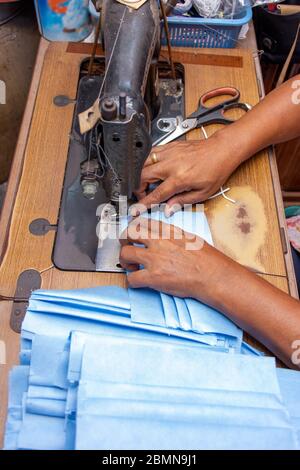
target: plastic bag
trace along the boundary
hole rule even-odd
[[[237,18],[244,12],[246,7],[254,7],[260,5],[279,3],[283,0],[193,0],[193,4],[199,15],[203,17],[212,18],[230,18],[232,19]]]

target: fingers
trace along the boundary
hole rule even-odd
[[[138,217],[132,220],[129,224],[127,228],[123,231],[119,239],[121,246],[125,246],[129,244],[135,243],[144,244],[147,248],[150,244],[151,238],[151,232],[154,228],[154,224],[159,222],[143,217]]]
[[[149,184],[154,183],[165,180],[169,176],[170,170],[170,165],[164,162],[160,162],[162,163],[158,163],[144,167],[141,174],[140,185],[137,191],[135,191],[135,195],[140,199],[142,194],[145,193]]]
[[[173,233],[174,229],[172,225],[166,224],[154,219],[141,216],[136,218],[131,221],[126,229],[122,233],[119,240],[122,247],[134,243],[142,244],[149,248],[153,245],[152,241],[156,241],[163,237],[166,238],[170,237],[169,233]]]
[[[169,177],[150,193],[142,198],[139,202],[139,204],[145,206],[145,208],[150,208],[151,205],[158,204],[167,200],[173,196],[177,192],[178,188],[175,178]],[[134,216],[140,214],[136,213],[134,215],[134,206],[132,206],[131,213]]]
[[[137,271],[140,264],[145,264],[145,256],[142,256],[141,250],[145,250],[128,244],[136,242],[146,244],[147,246],[148,242],[147,238],[148,234],[142,224],[135,219],[129,225],[125,231],[121,234],[120,243],[122,247],[120,254],[120,261],[121,265],[125,270],[130,271]],[[146,223],[148,221],[145,219]],[[140,229],[137,227],[140,226]]]
[[[127,245],[122,247],[120,254],[120,263],[125,270],[127,265],[128,266],[132,265],[137,266],[142,265],[147,266],[148,262],[148,258],[147,249],[143,248],[136,247],[132,245]]]
[[[148,287],[149,285],[149,274],[147,270],[146,269],[142,269],[135,272],[130,273],[127,275],[127,279],[129,286],[133,288],[137,288]]]
[[[183,231],[178,227],[150,218],[146,218],[141,216],[131,221],[126,230],[122,233],[119,241],[122,247],[128,246],[133,243],[146,245],[145,246],[150,249],[154,249],[160,239],[166,240],[182,238],[182,235],[178,237],[178,233],[183,234]]]
[[[170,170],[170,165],[165,162],[159,162],[154,164],[144,167],[141,174],[141,184],[149,183],[153,183],[166,178],[167,177]]]
[[[162,163],[157,163],[143,168],[141,175],[140,184],[139,188],[135,192],[136,197],[140,200],[146,196],[146,192],[149,184],[158,182],[166,179],[168,175],[168,168]]]
[[[164,180],[168,178],[176,166],[174,161],[178,152],[180,152],[183,143],[174,142],[163,146],[153,148],[152,151],[146,160],[141,175],[140,187],[135,193],[138,199],[143,199],[146,195],[146,191],[149,184]],[[170,167],[170,161],[172,158],[174,165]]]
[[[157,162],[161,162],[165,160],[169,159],[173,157],[172,152],[173,146],[174,148],[174,143],[171,143],[166,145],[153,147],[151,152],[144,164],[144,167],[154,164],[153,159],[153,154],[155,154]]]
[[[129,264],[124,262],[122,263],[120,262],[122,268],[127,271],[132,272],[139,270],[139,265],[135,264]]]
[[[203,199],[203,195],[202,191],[190,191],[188,192],[184,192],[174,196],[169,199],[166,204],[165,211],[165,216],[168,217],[181,210],[184,205],[197,203],[202,201]]]

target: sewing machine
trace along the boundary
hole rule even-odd
[[[61,269],[88,271],[122,271],[119,262],[119,244],[116,236],[103,237],[100,231],[109,231],[109,223],[117,226],[121,204],[131,200],[135,189],[139,187],[141,170],[154,142],[158,140],[170,130],[177,117],[184,114],[184,74],[182,65],[175,64],[175,77],[167,61],[159,62],[160,46],[160,15],[157,0],[149,0],[136,11],[115,1],[105,0],[102,5],[101,16],[102,30],[102,42],[105,48],[105,59],[96,58],[91,73],[87,73],[85,62],[81,66],[76,105],[74,115],[56,239],[53,257],[54,265]],[[54,97],[54,103],[59,106],[64,103],[60,97]]]
[[[87,74],[93,45],[86,43],[50,43],[42,39],[40,45],[30,91],[0,221],[0,296],[0,339],[6,346],[7,364],[0,367],[0,442],[6,411],[7,372],[18,361],[19,333],[28,304],[27,300],[34,289],[72,289],[105,285],[126,286],[126,275],[120,272],[97,272],[95,263],[98,249],[97,225],[99,221],[98,205],[111,201],[114,188],[122,195],[130,196],[139,176],[140,169],[153,141],[163,134],[177,114],[190,115],[198,106],[199,96],[211,89],[230,85],[241,90],[241,101],[255,105],[260,98],[259,89],[263,89],[258,69],[254,63],[252,49],[209,49],[173,48],[176,76],[175,82],[167,58],[167,48],[153,51],[145,92],[131,109],[130,87],[126,90],[126,118],[134,109],[141,115],[144,128],[138,136],[143,139],[143,147],[136,146],[137,140],[131,127],[131,133],[117,131],[124,140],[105,142],[105,135],[113,137],[116,129],[130,129],[131,124],[125,119],[124,98],[120,93],[125,89],[113,88],[119,83],[109,78],[101,96],[113,100],[117,112],[107,113],[115,119],[99,119],[99,130],[104,122],[106,135],[99,132],[101,146],[121,174],[130,175],[122,182],[112,178],[109,170],[99,179],[97,171],[87,172],[88,149],[88,133],[80,134],[78,114],[87,110],[95,103],[106,70],[105,61],[109,60],[108,38],[104,50],[98,45],[92,75]],[[222,198],[205,202],[205,209],[215,246],[234,259],[262,273],[263,278],[285,291],[296,295],[294,275],[285,230],[281,193],[273,152],[264,150],[250,161],[244,163],[229,179],[230,194],[238,203],[232,205]],[[142,83],[146,68],[138,67],[141,62],[133,63],[135,89]],[[245,234],[240,227],[241,209],[251,230]],[[94,200],[85,197],[87,181],[93,183]],[[202,139],[199,129],[186,135],[187,140]],[[89,162],[98,163],[97,151],[94,145]],[[136,50],[145,65],[147,59],[138,43]],[[155,70],[160,79],[156,94],[153,88]],[[131,150],[114,153],[113,149],[124,144]],[[210,137],[221,125],[206,126]],[[129,159],[134,157],[139,159],[137,167],[130,166]],[[120,63],[127,64],[129,56],[120,55]],[[256,341],[249,339],[249,343],[264,350]],[[124,54],[134,51],[127,45]],[[111,74],[117,74],[118,68],[112,67]],[[147,41],[143,30],[140,41]]]

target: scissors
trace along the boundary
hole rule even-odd
[[[225,117],[225,112],[229,110],[238,108],[248,112],[252,107],[250,104],[239,102],[240,96],[240,91],[233,87],[221,87],[207,92],[200,97],[198,109],[184,120],[181,117],[177,118],[177,124],[175,128],[166,135],[157,140],[153,145],[163,145],[173,141],[183,135],[194,129],[199,128],[208,124],[230,124],[236,121]],[[231,97],[211,107],[205,105],[206,102],[212,98],[226,95]]]

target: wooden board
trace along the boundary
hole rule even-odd
[[[53,43],[47,48],[25,152],[21,179],[15,199],[10,225],[5,242],[5,236],[0,241],[0,251],[2,258],[0,269],[0,294],[13,297],[19,273],[27,269],[36,269],[42,274],[42,288],[76,288],[111,284],[126,285],[125,275],[81,272],[63,272],[53,267],[51,258],[54,238],[54,231],[38,238],[29,232],[29,225],[34,219],[43,218],[55,225],[57,221],[69,141],[69,137],[74,109],[74,103],[62,108],[53,105],[53,96],[64,94],[75,100],[81,60],[87,56],[86,45],[77,45],[76,50],[63,43]],[[262,151],[258,156],[245,164],[231,177],[228,184],[232,189],[232,195],[238,199],[238,207],[224,200],[213,200],[206,204],[206,212],[211,225],[216,246],[234,258],[264,273],[266,279],[286,292],[289,290],[280,234],[268,154]],[[195,50],[187,56],[187,49],[175,49],[175,60],[183,63],[185,68],[186,98],[186,112],[190,113],[196,108],[199,97],[203,92],[218,86],[231,85],[241,89],[241,99],[254,105],[259,100],[252,56],[251,52],[240,50]],[[3,302],[0,306],[0,339],[6,343],[8,364],[0,368],[0,427],[2,431],[5,417],[6,387],[7,372],[12,363],[16,363],[20,337],[9,329],[11,303]],[[245,223],[250,225],[251,230],[246,233],[237,227],[237,214],[241,205],[246,208],[248,217]],[[225,231],[222,216],[227,210],[232,224],[227,224]],[[201,138],[198,130],[187,138]],[[9,221],[7,206],[2,220]],[[209,135],[216,130],[217,125],[208,129]],[[254,218],[256,203],[258,218]],[[10,181],[11,192],[15,182]],[[1,224],[1,232],[7,227]],[[198,56],[200,65],[195,65]],[[249,252],[249,244],[253,247]]]

